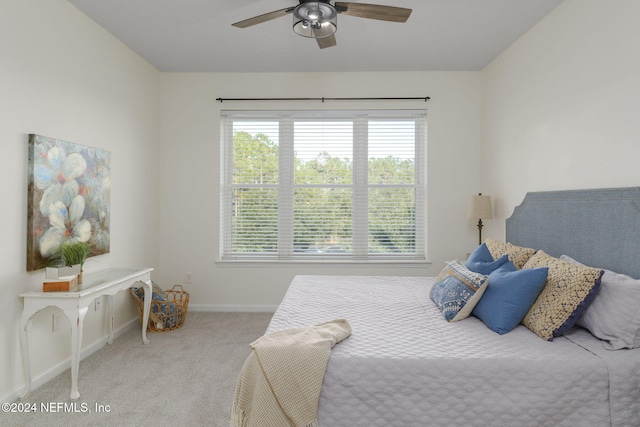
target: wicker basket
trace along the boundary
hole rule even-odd
[[[154,297],[151,302],[149,317],[147,328],[147,332],[161,332],[174,330],[180,328],[183,324],[186,318],[189,299],[189,294],[183,288],[181,284],[174,285],[172,289],[164,291],[163,297],[166,296],[166,300],[155,299],[156,289],[153,290]],[[134,288],[130,288],[131,293],[135,298],[140,324],[142,324],[144,308],[144,301]],[[158,285],[154,284],[154,288]]]

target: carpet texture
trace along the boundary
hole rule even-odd
[[[81,396],[74,405],[69,398],[71,380],[69,369],[34,391],[22,403],[36,404],[37,412],[14,414],[0,413],[0,426],[210,426],[219,427],[228,426],[236,381],[243,365],[250,352],[249,343],[263,335],[273,313],[218,313],[190,312],[182,328],[169,332],[148,334],[151,344],[142,344],[139,328],[131,329],[81,362],[78,385]],[[61,412],[40,412],[42,402]]]

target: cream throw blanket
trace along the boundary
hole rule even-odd
[[[308,327],[288,329],[267,334],[250,344],[253,350],[243,366],[237,383],[232,411],[231,425],[235,427],[272,426],[317,427],[317,407],[328,360],[333,346],[350,335],[351,327],[343,318]]]

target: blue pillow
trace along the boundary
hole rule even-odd
[[[507,253],[495,261],[494,259],[485,243],[484,242],[471,253],[466,262],[465,265],[468,269],[474,272],[486,275],[490,274],[492,272],[507,262],[509,261]]]
[[[514,329],[523,319],[541,292],[545,285],[548,273],[548,267],[518,270],[513,263],[509,261],[489,275],[489,281],[486,291],[473,310],[473,314],[484,322],[490,329],[499,334],[504,334]]]

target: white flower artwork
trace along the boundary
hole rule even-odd
[[[92,248],[91,256],[108,253],[110,247],[109,234],[110,190],[110,153],[107,151],[71,143],[39,135],[31,134],[29,138],[29,160],[27,266],[27,271],[43,268],[47,265],[47,259],[64,242],[88,242]]]

